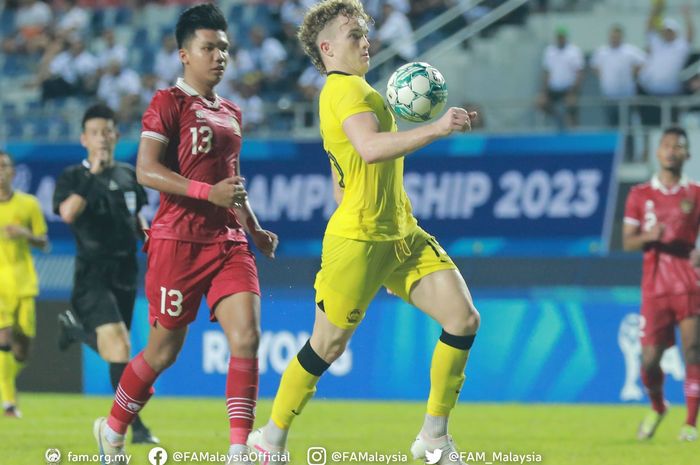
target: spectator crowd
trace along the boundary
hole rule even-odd
[[[648,97],[645,99],[636,99],[640,102],[627,117],[637,113],[645,126],[658,126],[662,121],[660,102],[669,97],[676,97],[700,90],[700,79],[683,80],[682,72],[690,58],[695,32],[691,7],[686,5],[682,10],[683,24],[674,18],[665,16],[664,2],[653,2],[646,26],[646,47],[643,49],[626,41],[622,26],[614,23],[610,28],[607,43],[602,45],[592,54],[589,64],[598,79],[601,96],[607,101],[606,112],[607,123],[612,126],[630,123],[620,119],[620,103],[636,97]],[[554,120],[558,128],[573,127],[578,124],[579,100],[586,65],[586,61],[580,48],[570,41],[567,29],[559,26],[556,31],[553,43],[546,47],[543,54],[541,89],[537,102],[540,109]],[[671,117],[672,122],[677,122],[678,112],[673,110]]]
[[[136,127],[155,90],[174,84],[182,69],[173,31],[164,25],[175,23],[158,17],[177,14],[195,1],[167,1],[59,0],[48,2],[36,0],[0,1],[0,44],[4,57],[4,71],[25,86],[37,89],[37,107],[52,108],[70,99],[84,106],[98,100],[114,108],[122,124]],[[325,80],[309,63],[296,40],[296,31],[306,10],[315,0],[232,0],[218,2],[230,21],[230,60],[224,82],[219,87],[220,94],[237,102],[244,109],[246,130],[254,130],[269,124],[283,130],[286,122],[277,118],[268,122],[265,109],[275,105],[290,107],[297,101],[313,102]],[[453,0],[366,0],[366,8],[375,20],[371,38],[374,53],[385,47],[394,48],[401,60],[408,61],[417,57],[418,49],[411,39],[413,30],[453,4]],[[163,19],[154,24],[149,18]]]

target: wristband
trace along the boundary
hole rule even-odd
[[[186,195],[189,197],[202,200],[207,200],[210,192],[213,186],[207,183],[190,180],[187,190]]]

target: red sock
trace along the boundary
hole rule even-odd
[[[129,425],[153,394],[154,390],[152,386],[158,375],[147,363],[143,357],[143,352],[137,355],[125,368],[116,391],[114,400],[110,415],[107,421],[110,428],[116,432],[121,434],[125,434]]]
[[[686,365],[686,378],[684,384],[684,391],[686,399],[687,411],[686,425],[696,426],[700,396],[700,365]]]
[[[251,431],[254,421],[254,415],[258,391],[258,358],[249,359],[230,357],[226,388],[227,408],[230,424],[230,444],[246,444],[247,438]]]
[[[659,366],[653,369],[645,370],[644,367],[641,371],[641,377],[643,384],[647,389],[647,393],[651,402],[653,410],[659,413],[663,413],[666,408],[663,395],[663,387],[664,375]]]

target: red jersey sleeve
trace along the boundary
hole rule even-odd
[[[172,93],[168,90],[159,90],[155,94],[149,106],[144,113],[142,120],[142,137],[148,137],[160,141],[167,145],[178,133],[178,102]]]
[[[237,106],[234,107],[234,112],[238,121],[241,133],[242,133],[244,125],[243,117],[241,109]]]
[[[624,223],[632,225],[639,226],[642,224],[644,214],[642,204],[643,199],[641,198],[639,189],[635,187],[631,189],[627,197],[624,215]]]

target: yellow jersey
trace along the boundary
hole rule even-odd
[[[15,191],[9,201],[0,202],[0,293],[9,294],[19,297],[29,297],[38,295],[38,281],[32,257],[27,239],[9,239],[5,228],[10,225],[19,225],[31,230],[34,235],[46,235],[47,227],[39,202],[35,196]]]
[[[342,123],[350,116],[365,112],[373,112],[379,123],[379,130],[383,132],[397,132],[395,119],[380,94],[369,85],[363,77],[331,71],[321,92],[319,101],[320,129],[324,147],[330,159],[331,169],[336,171],[339,185],[343,192],[342,201],[330,219],[326,229],[326,234],[364,241],[383,241],[400,239],[406,236],[417,223],[412,213],[412,207],[403,185],[403,171],[404,157],[368,165],[355,149],[343,130]]]

